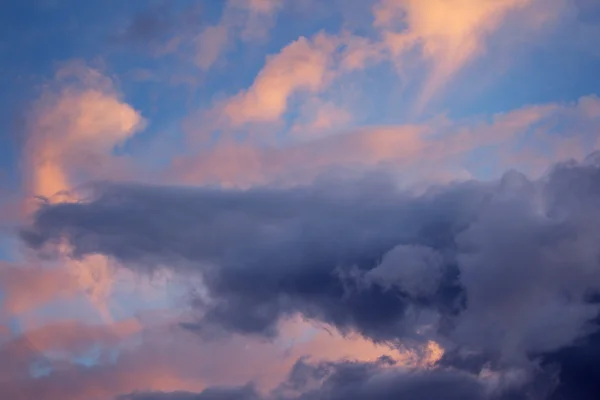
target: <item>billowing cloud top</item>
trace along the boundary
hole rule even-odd
[[[600,398],[600,206],[600,60],[596,45],[600,37],[600,4],[585,0],[297,0],[229,0],[221,2],[177,0],[119,4],[69,1],[7,6],[1,20],[3,59],[0,158],[0,398],[64,400],[369,400],[374,399],[583,400]]]

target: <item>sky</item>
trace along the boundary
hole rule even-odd
[[[583,400],[600,398],[600,152],[600,1],[590,0],[157,0],[142,1],[8,0],[0,5],[0,365],[0,399],[29,400],[370,400],[374,399]]]

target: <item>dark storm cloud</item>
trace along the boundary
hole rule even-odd
[[[356,330],[375,340],[435,337],[450,351],[486,355],[482,360],[466,361],[472,371],[482,370],[486,360],[501,368],[514,367],[532,371],[534,358],[542,361],[593,333],[595,327],[588,322],[598,315],[598,303],[590,300],[600,289],[600,168],[595,155],[581,164],[570,162],[557,165],[546,177],[535,182],[514,171],[493,183],[469,182],[436,187],[419,196],[397,191],[384,178],[352,182],[320,181],[305,187],[290,189],[261,188],[244,191],[98,184],[85,202],[44,205],[21,235],[30,246],[42,249],[61,239],[73,245],[74,257],[95,253],[106,254],[141,272],[164,263],[183,274],[202,274],[209,298],[198,297],[197,304],[203,314],[199,322],[187,326],[201,331],[214,326],[241,333],[275,334],[278,320],[296,312],[331,324],[342,330]],[[559,358],[554,364],[568,368],[568,357]],[[445,362],[458,367],[458,358]]]
[[[485,196],[484,191],[468,184],[417,199],[395,192],[389,185],[378,182],[362,182],[355,185],[333,185],[327,182],[315,186],[288,190],[255,189],[242,192],[213,189],[195,189],[102,185],[98,187],[97,197],[89,203],[55,205],[46,208],[37,215],[35,227],[23,234],[29,244],[37,246],[67,234],[77,255],[98,252],[113,256],[138,269],[162,262],[172,265],[181,272],[201,271],[212,298],[203,322],[215,323],[231,330],[272,334],[280,317],[297,312],[329,322],[341,328],[356,328],[373,337],[389,339],[397,337],[405,327],[402,322],[410,304],[450,314],[460,307],[461,296],[456,267],[450,250],[453,245],[453,236],[473,218],[473,211]],[[435,246],[443,262],[442,275],[432,291],[423,296],[395,286],[386,288],[376,284],[366,285],[349,275],[350,269],[371,270],[385,253],[402,243]]]
[[[597,399],[600,395],[600,370],[598,366],[600,362],[600,332],[596,332],[586,337],[581,339],[572,345],[562,348],[558,351],[543,355],[543,365],[547,368],[555,368],[559,371],[558,376],[558,385],[551,398],[553,400],[575,399],[580,400],[590,400]],[[596,329],[600,326],[600,318],[595,319],[594,324]]]

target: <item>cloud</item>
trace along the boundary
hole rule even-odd
[[[200,35],[196,39],[196,44],[199,50],[194,61],[198,67],[203,70],[209,70],[212,66],[219,58],[225,47],[228,45],[230,32],[228,31],[227,27],[220,25],[206,27]]]
[[[475,400],[494,399],[523,399],[528,398],[525,392],[517,385],[506,382],[498,387],[493,388],[488,382],[471,375],[449,370],[414,371],[394,367],[391,359],[383,358],[375,362],[368,363],[349,361],[344,361],[333,363],[307,363],[304,359],[298,362],[285,382],[277,390],[262,396],[251,386],[211,388],[199,393],[174,392],[170,393],[135,393],[120,397],[119,400],[194,400],[215,399],[240,400],[295,400],[321,398],[336,400],[346,399],[351,400],[384,399],[400,398],[410,400],[415,399],[471,399]]]
[[[246,386],[242,387],[235,387],[231,388],[225,387],[217,387],[207,389],[200,393],[179,392],[165,393],[137,393],[118,397],[118,400],[208,400],[212,399],[227,400],[260,400],[260,397],[252,386]]]
[[[380,44],[345,30],[336,36],[322,31],[310,37],[301,36],[281,49],[278,53],[268,56],[264,65],[249,88],[238,93],[217,106],[227,118],[223,123],[236,127],[249,123],[269,123],[278,122],[290,108],[290,103],[298,96],[308,97],[307,105],[335,81],[350,73],[363,70],[367,67],[384,60],[383,48]]]
[[[476,151],[489,153],[478,161],[476,170],[493,168],[490,176],[498,176],[509,166],[515,167],[534,176],[542,175],[552,163],[567,158],[582,159],[588,151],[598,148],[598,130],[600,123],[596,110],[600,104],[598,98],[592,95],[583,97],[574,102],[530,105],[491,116],[455,120],[439,117],[414,125],[369,126],[341,129],[319,137],[305,137],[303,132],[294,132],[296,140],[274,145],[235,140],[227,137],[222,138],[213,146],[206,147],[192,156],[175,159],[169,178],[189,184],[216,184],[241,187],[277,182],[289,185],[310,182],[318,175],[332,170],[385,168],[401,172],[403,183],[409,185],[415,182],[448,181],[465,178],[465,162]]]
[[[195,44],[196,49],[195,56],[195,63],[202,71],[209,71],[217,61],[223,56],[226,51],[235,41],[240,40],[246,42],[260,41],[265,39],[273,25],[275,16],[284,3],[279,0],[230,0],[225,3],[219,22],[214,25],[207,26],[198,34],[194,36],[192,40]]]
[[[46,324],[38,328],[30,330],[3,345],[3,351],[10,351],[14,348],[29,348],[32,352],[32,356],[44,355],[48,357],[59,356],[58,358],[72,356],[83,356],[96,346],[107,348],[115,347],[140,331],[141,327],[138,321],[132,319],[117,322],[113,324],[99,325],[86,325],[74,320],[68,320]]]
[[[112,324],[86,325],[71,320],[42,326],[0,343],[0,370],[4,379],[0,379],[0,396],[16,396],[10,398],[25,399],[40,397],[51,400],[64,400],[99,397],[112,399],[128,393],[142,391],[201,391],[214,385],[227,387],[250,384],[259,392],[270,392],[284,381],[298,359],[314,353],[317,361],[328,362],[341,358],[364,362],[372,362],[384,355],[395,357],[407,368],[420,366],[420,354],[399,351],[356,337],[343,337],[297,319],[284,323],[285,338],[271,342],[236,336],[204,341],[187,331],[173,325],[173,313],[166,320],[153,313],[141,318],[124,320]],[[429,365],[435,360],[427,349],[423,355]],[[74,360],[84,360],[84,365]],[[213,388],[206,393],[216,393]]]
[[[107,163],[118,161],[110,158],[115,147],[123,143],[144,126],[144,121],[138,112],[129,105],[123,102],[113,86],[112,81],[98,71],[81,64],[75,63],[64,67],[57,72],[54,82],[35,103],[28,119],[28,138],[24,150],[27,192],[31,195],[50,197],[59,192],[70,189],[82,179],[80,175],[96,176],[108,170]]]
[[[286,112],[288,99],[297,91],[317,92],[323,89],[328,80],[328,71],[332,62],[332,54],[335,49],[335,43],[326,34],[320,34],[310,40],[302,37],[283,48],[277,55],[270,57],[250,88],[229,99],[224,106],[224,112],[233,125],[241,125],[248,122],[269,122],[276,121]]]
[[[345,109],[330,102],[322,101],[316,98],[307,102],[302,111],[304,121],[296,123],[290,130],[291,135],[300,136],[300,140],[312,139],[316,136],[322,136],[334,132],[338,132],[344,127],[348,126],[351,122],[353,118],[352,114]]]
[[[335,168],[369,167],[388,162],[398,165],[410,164],[428,145],[424,138],[426,131],[419,126],[384,126],[352,130],[339,134],[311,140],[304,140],[299,143],[280,146],[268,146],[260,147],[225,139],[200,156],[188,159],[183,158],[176,161],[171,172],[173,178],[188,183],[212,183],[231,186],[246,186],[284,180],[291,185],[312,180],[321,173]]]
[[[384,255],[380,264],[366,273],[365,276],[366,280],[373,283],[386,288],[397,286],[403,291],[414,297],[428,297],[434,295],[438,288],[443,277],[443,257],[431,248],[424,246],[398,245]]]
[[[600,191],[600,167],[592,156],[582,163],[570,162],[556,165],[547,176],[533,181],[514,171],[493,182],[470,182],[434,187],[421,196],[398,191],[384,179],[347,182],[326,179],[307,186],[286,189],[256,188],[243,191],[232,190],[103,184],[94,186],[95,194],[87,202],[47,205],[37,213],[34,224],[22,234],[27,243],[36,248],[64,238],[74,247],[73,258],[94,252],[113,257],[136,271],[145,272],[155,263],[168,263],[179,274],[201,277],[203,294],[195,300],[199,321],[185,327],[206,335],[214,329],[275,337],[279,321],[297,313],[313,320],[325,322],[344,332],[358,331],[368,339],[417,344],[434,338],[446,347],[483,354],[503,366],[532,369],[536,355],[550,354],[571,345],[591,332],[590,321],[599,313],[598,304],[590,301],[590,294],[599,293],[598,213],[596,205]]]
[[[486,51],[488,38],[507,23],[518,23],[508,18],[516,14],[523,17],[525,24],[538,26],[543,22],[531,24],[533,19],[552,20],[563,8],[561,3],[540,12],[544,7],[535,0],[462,0],[449,3],[442,0],[380,0],[373,6],[374,26],[380,35],[376,40],[341,30],[338,34],[318,34],[311,38],[301,37],[285,46],[279,53],[270,57],[249,88],[240,92],[227,101],[223,108],[231,124],[236,127],[251,122],[277,122],[288,109],[288,103],[294,94],[303,93],[317,94],[325,90],[332,80],[348,73],[387,61],[393,61],[402,72],[412,65],[429,65],[430,69],[419,97],[415,101],[415,107],[419,110],[461,70],[470,62]],[[209,67],[216,59],[220,48],[226,44],[227,29],[222,25],[206,28],[205,36],[198,38],[207,50],[199,59],[200,64]]]
[[[3,293],[2,304],[0,308],[3,313],[10,315],[17,315],[31,310],[50,301],[58,299],[67,299],[75,297],[79,291],[79,286],[75,277],[64,269],[37,268],[29,267],[17,266],[6,263],[0,263],[0,280]]]
[[[400,57],[399,64],[401,69],[406,57],[415,47],[419,49],[423,58],[431,64],[431,70],[419,97],[415,103],[419,110],[464,67],[476,57],[486,51],[487,46],[486,41],[491,34],[498,30],[511,14],[517,12],[524,13],[534,6],[535,10],[543,9],[544,3],[537,4],[536,0],[459,0],[450,2],[442,0],[380,0],[374,7],[374,25],[381,30],[384,43],[394,57]],[[528,13],[527,23],[541,15],[539,11]],[[560,12],[559,8],[552,7],[551,12]],[[553,15],[546,15],[550,20]]]
[[[597,330],[595,333],[571,346],[566,347],[559,350],[546,356],[544,360],[545,365],[559,368],[558,381],[558,386],[553,394],[552,399],[559,399],[569,397],[583,399],[592,399],[600,393],[599,376],[598,370],[595,366],[600,356],[600,334]],[[595,328],[598,329],[598,317],[595,320]]]
[[[96,389],[91,385],[84,389],[85,382],[78,383],[59,380],[53,383],[48,377],[72,373],[71,378],[86,376],[85,371],[77,370],[82,367],[71,363],[69,357],[89,357],[89,353],[100,350],[98,353],[100,358],[105,357],[107,350],[123,344],[127,338],[138,332],[139,326],[136,321],[128,320],[109,325],[88,325],[72,321],[65,321],[46,325],[0,343],[2,380],[0,378],[0,395],[17,399],[26,399],[40,397],[51,399],[67,399],[78,398],[69,394],[69,388],[73,394],[76,387],[83,392],[93,393]],[[41,372],[40,376],[36,377],[37,372]]]
[[[145,121],[135,109],[123,101],[112,80],[97,70],[79,62],[72,62],[60,68],[32,107],[27,118],[26,141],[23,147],[23,189],[22,209],[27,213],[34,208],[33,197],[41,197],[48,201],[56,201],[67,192],[86,180],[128,175],[129,169],[124,157],[115,156],[113,151],[144,127]],[[99,255],[94,255],[83,260],[66,262],[82,290],[86,290],[91,301],[95,304],[106,319],[110,319],[106,303],[112,284],[112,276],[106,259]],[[46,272],[49,286],[53,281],[53,272]]]
[[[155,257],[166,262],[175,261],[181,257],[202,265],[230,265],[232,269],[208,268],[209,276],[205,277],[216,300],[206,316],[206,320],[221,323],[238,331],[272,334],[279,317],[300,311],[348,329],[357,327],[382,338],[390,338],[403,329],[401,322],[411,300],[407,294],[396,291],[385,291],[375,285],[363,291],[346,289],[335,273],[335,268],[356,265],[364,269],[397,243],[412,237],[427,244],[429,234],[421,231],[433,217],[424,216],[425,221],[407,225],[407,231],[395,229],[409,215],[415,214],[409,219],[428,213],[411,200],[389,194],[391,188],[384,184],[362,182],[355,189],[341,185],[339,194],[327,188],[327,184],[281,192],[268,189],[255,189],[245,192],[193,189],[167,189],[164,193],[151,187],[108,186],[100,192],[99,203],[61,204],[38,214],[36,229],[27,235],[31,244],[42,243],[67,233],[75,252],[82,255],[91,252],[113,255],[125,262],[143,261],[149,266]],[[85,207],[99,206],[115,196],[127,201],[123,204],[135,204],[143,197],[148,203],[143,207],[134,206],[139,212],[117,206],[108,208],[102,219],[106,235],[96,236],[93,220],[89,227],[79,227],[80,217],[86,214]],[[440,288],[440,292],[431,298],[412,299],[432,308],[451,308],[453,293],[460,292],[452,278],[452,268],[449,264],[448,279]],[[172,210],[168,223],[159,218],[148,219],[140,212],[144,209],[154,209],[162,215],[162,203]],[[454,204],[456,221],[446,228],[459,224],[471,211]],[[143,234],[136,233],[136,227],[143,219],[147,225]],[[192,210],[204,210],[197,214],[198,220],[189,219],[188,212]],[[72,230],[89,232],[76,238],[68,233]],[[118,227],[118,220],[127,220],[129,227]],[[212,231],[210,239],[202,234],[203,228]],[[370,197],[373,191],[389,195]],[[259,281],[260,291],[251,289]],[[180,225],[174,230],[168,229],[171,224]],[[245,312],[238,313],[243,302]],[[380,309],[380,313],[372,313],[373,308]],[[228,243],[238,243],[233,248]]]

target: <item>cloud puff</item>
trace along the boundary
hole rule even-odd
[[[384,255],[380,264],[366,273],[364,278],[369,281],[384,287],[390,288],[397,285],[403,291],[414,297],[428,297],[434,295],[439,286],[443,276],[443,259],[441,255],[429,247],[417,245],[398,245]]]
[[[34,105],[32,113],[28,119],[27,141],[24,151],[27,192],[31,195],[50,197],[58,192],[71,189],[87,173],[88,177],[97,175],[99,167],[106,168],[107,158],[111,156],[115,146],[123,143],[143,126],[144,121],[138,112],[121,100],[110,79],[104,76],[98,71],[81,64],[76,63],[65,66],[57,72],[55,81],[43,94]]]
[[[250,88],[246,91],[239,93],[228,101],[224,107],[224,112],[234,126],[249,122],[264,122],[277,121],[286,110],[289,97],[297,91],[318,92],[323,89],[328,80],[329,69],[333,61],[332,56],[336,46],[335,42],[325,34],[320,34],[310,40],[302,37],[283,48],[280,53],[268,59],[264,67],[258,75]]]

